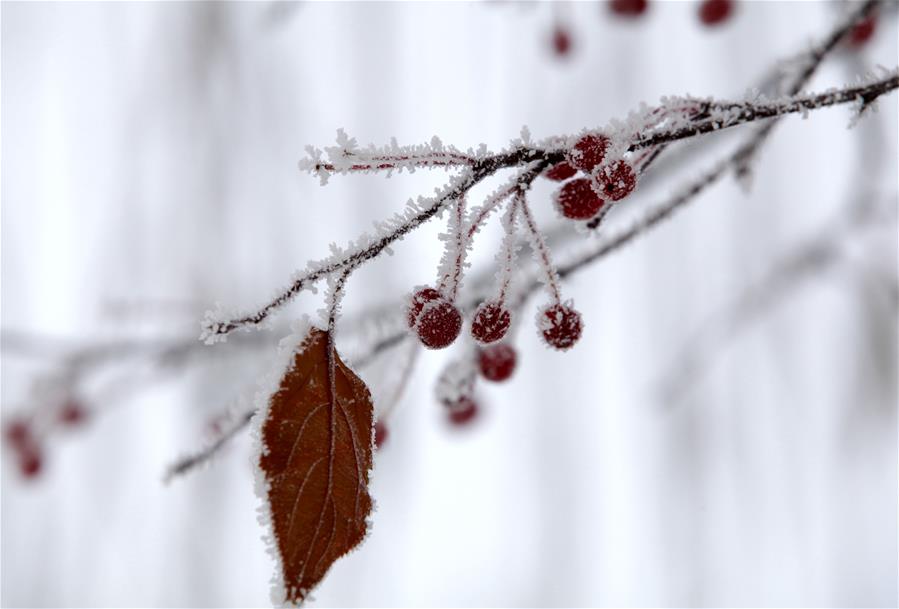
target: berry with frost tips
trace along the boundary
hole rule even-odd
[[[592,180],[581,178],[564,183],[556,195],[555,201],[560,212],[564,217],[575,220],[586,220],[591,218],[600,210],[604,203],[592,186]]]
[[[600,134],[588,134],[581,137],[568,152],[568,162],[576,168],[586,172],[590,172],[603,161],[607,150],[610,144],[610,140],[607,136]]]
[[[505,344],[499,344],[486,347],[480,351],[479,358],[479,368],[482,375],[485,379],[495,382],[500,382],[509,379],[514,371],[516,364],[517,357],[515,349],[511,345]]]
[[[477,309],[472,320],[471,331],[471,336],[479,342],[486,344],[500,340],[507,332],[511,323],[511,317],[509,312],[499,301],[488,301],[481,304]]]
[[[636,188],[636,175],[632,167],[627,161],[622,160],[618,160],[599,169],[594,176],[598,186],[598,193],[613,201],[618,201],[629,195]]]
[[[430,287],[419,287],[413,294],[407,310],[407,321],[410,328],[414,328],[425,305],[430,302],[443,299],[443,297],[439,291]]]
[[[458,308],[448,301],[442,298],[425,303],[415,325],[415,330],[422,344],[431,349],[443,349],[453,343],[460,333],[462,325],[462,316]]]
[[[479,409],[477,404],[471,397],[461,397],[458,401],[448,408],[448,420],[452,425],[460,427],[467,426],[477,417]]]
[[[563,181],[575,175],[578,170],[568,163],[563,161],[551,167],[545,171],[543,175],[547,178],[556,181]]]
[[[699,11],[699,17],[701,22],[707,26],[712,26],[720,24],[728,20],[733,10],[733,0],[704,0],[700,6]]]
[[[559,350],[566,350],[572,347],[579,339],[582,333],[583,325],[581,314],[568,304],[557,303],[549,306],[541,310],[538,314],[538,328],[548,345]]]

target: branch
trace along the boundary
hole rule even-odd
[[[198,452],[178,460],[167,469],[163,479],[165,483],[169,483],[174,478],[184,474],[209,461],[234,437],[248,425],[255,413],[255,409],[251,409],[240,415],[229,428],[222,433],[212,444]]]
[[[859,101],[864,108],[881,96],[899,88],[899,73],[895,72],[888,77],[865,84],[838,90],[834,90],[810,96],[794,96],[775,102],[764,103],[744,102],[727,103],[715,102],[706,102],[710,108],[719,111],[705,120],[695,122],[690,125],[641,137],[629,149],[636,150],[730,128],[752,122],[797,113],[802,113],[830,106]]]
[[[855,8],[826,38],[808,52],[805,67],[794,80],[787,91],[788,95],[794,95],[800,92],[808,83],[823,61],[850,32],[859,23],[872,14],[879,4],[879,0],[867,0]],[[734,162],[735,176],[740,180],[746,181],[750,176],[750,165],[758,151],[770,135],[778,121],[772,121],[758,129],[754,136],[750,139],[739,153]]]
[[[502,169],[542,160],[548,164],[562,162],[563,152],[521,147],[514,150],[477,159],[470,167],[457,176],[433,198],[428,200],[420,199],[418,206],[411,206],[410,213],[398,218],[385,234],[378,238],[363,236],[360,244],[349,248],[349,252],[340,252],[334,257],[309,264],[309,270],[293,280],[289,287],[281,292],[270,302],[254,313],[226,321],[219,321],[213,313],[207,313],[201,340],[209,344],[236,329],[260,324],[268,318],[270,314],[285,304],[306,287],[339,270],[356,268],[361,264],[376,257],[389,246],[440,213],[450,202],[466,195],[470,189],[487,177]]]
[[[219,320],[211,311],[206,314],[201,340],[212,343],[236,329],[258,325],[302,290],[336,271],[355,268],[379,255],[382,251],[444,210],[450,202],[465,196],[475,185],[499,170],[539,162],[542,168],[565,160],[565,150],[550,150],[522,145],[512,150],[475,159],[471,166],[455,177],[432,199],[420,199],[418,205],[411,205],[409,211],[387,226],[382,236],[375,238],[364,235],[358,244],[327,259],[309,264],[307,271],[295,278],[288,288],[279,293],[275,298],[254,313],[224,321]],[[631,150],[690,138],[723,128],[767,119],[785,114],[812,110],[860,99],[868,100],[898,88],[897,75],[868,84],[812,96],[793,97],[773,104],[723,104],[732,109],[730,119],[722,124],[722,119],[701,119],[698,125],[685,127],[638,140],[629,146]],[[713,102],[705,102],[713,108],[717,105]],[[745,155],[745,149],[737,155]]]

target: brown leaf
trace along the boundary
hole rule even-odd
[[[275,542],[280,556],[286,602],[299,603],[324,576],[333,562],[358,545],[365,537],[372,501],[367,489],[372,459],[373,408],[370,394],[364,383],[339,359],[327,332],[312,327],[291,366],[282,379],[279,388],[270,399],[269,411],[260,428],[263,447],[260,466],[268,483],[267,494]]]

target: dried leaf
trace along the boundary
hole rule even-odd
[[[312,327],[270,402],[268,414],[261,427],[262,450],[260,466],[268,484],[267,495],[274,538],[280,558],[286,602],[299,604],[321,580],[333,562],[357,546],[364,538],[372,503],[367,488],[372,460],[373,406],[368,388],[339,358],[327,332]]]

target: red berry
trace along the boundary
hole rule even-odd
[[[24,449],[19,452],[19,465],[21,474],[26,478],[33,479],[39,474],[42,467],[42,459],[40,453],[36,447],[32,447],[28,449]]]
[[[468,397],[463,397],[449,409],[448,416],[450,423],[456,426],[464,426],[470,424],[476,417],[478,413],[478,407],[476,402],[472,399]]]
[[[418,288],[413,294],[407,312],[407,321],[410,328],[414,328],[417,322],[419,316],[425,304],[432,301],[443,299],[442,295],[436,289],[428,287]]]
[[[450,345],[459,335],[462,325],[462,317],[460,311],[451,303],[441,298],[440,300],[432,301],[424,306],[419,316],[415,327],[420,340],[427,348],[440,349]]]
[[[877,22],[875,15],[870,15],[856,24],[849,32],[847,40],[848,44],[852,47],[858,48],[865,44],[873,35],[875,31]]]
[[[547,307],[538,314],[538,327],[547,343],[552,347],[559,350],[566,350],[573,346],[580,338],[583,327],[581,314],[566,304],[556,304]]]
[[[493,301],[489,301],[481,304],[476,311],[472,320],[471,331],[473,338],[482,343],[492,343],[503,338],[510,326],[511,318],[509,311],[502,306],[499,302]]]
[[[733,10],[733,0],[704,0],[701,5],[699,11],[699,16],[702,23],[709,26],[720,24],[729,18]]]
[[[637,17],[644,13],[648,6],[647,0],[612,0],[609,5],[612,12],[618,15],[628,17]]]
[[[479,358],[479,365],[481,373],[485,379],[496,382],[503,381],[510,378],[515,368],[517,358],[515,349],[511,346],[507,344],[499,344],[497,345],[492,345],[481,350]]]
[[[11,444],[14,449],[20,450],[31,442],[31,433],[29,425],[23,421],[18,420],[10,422],[6,427],[5,436],[7,441]]]
[[[576,168],[586,172],[592,171],[594,167],[600,164],[603,160],[610,143],[609,139],[605,135],[597,134],[587,134],[579,139],[572,149],[568,153],[568,162]]]
[[[375,424],[374,430],[375,434],[375,447],[380,449],[387,440],[389,436],[388,428],[384,422],[379,420]]]
[[[557,26],[554,30],[552,40],[553,50],[557,56],[562,57],[567,56],[571,49],[571,37],[567,29],[561,26]]]
[[[59,411],[58,416],[61,423],[68,426],[77,426],[83,423],[87,417],[87,412],[77,401],[69,400],[62,407]]]
[[[586,220],[591,218],[600,210],[604,203],[594,189],[590,179],[581,178],[564,183],[555,198],[559,211],[564,217],[575,220]]]
[[[567,162],[562,162],[555,165],[544,172],[544,176],[549,179],[556,181],[562,181],[574,176],[577,172],[577,170]]]
[[[617,201],[622,199],[631,193],[636,188],[636,176],[634,171],[630,164],[623,160],[618,160],[600,169],[595,176],[601,192],[609,199],[613,201]]]

